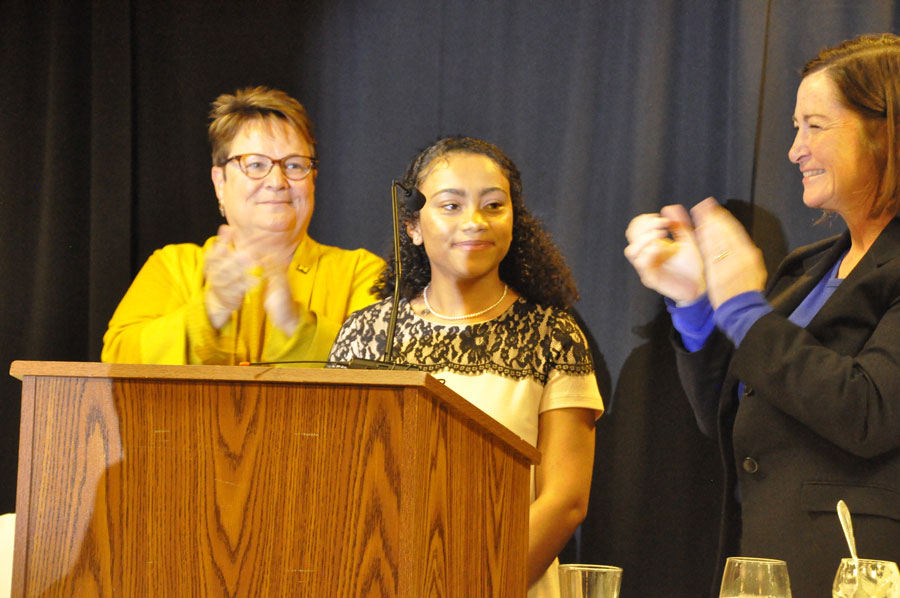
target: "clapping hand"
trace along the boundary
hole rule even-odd
[[[237,239],[235,229],[227,224],[219,227],[216,243],[206,256],[205,273],[207,284],[204,301],[209,319],[215,328],[220,329],[228,320],[231,314],[240,307],[247,292],[262,282],[265,284],[264,295],[264,307],[273,324],[287,334],[292,335],[299,323],[299,307],[291,294],[287,273],[295,248],[288,248],[273,242],[272,235],[262,234],[244,239]],[[262,279],[250,271],[255,267],[259,267],[262,273]]]
[[[246,292],[260,282],[248,272],[253,264],[253,258],[248,253],[234,249],[232,243],[233,228],[223,224],[218,230],[216,242],[205,258],[204,271],[207,284],[204,296],[204,302],[209,320],[216,329],[220,329],[228,320],[231,314],[241,306]]]
[[[761,251],[756,247],[740,223],[713,198],[707,198],[693,207],[690,214],[680,205],[665,206],[658,214],[645,214],[635,217],[625,231],[629,243],[625,250],[625,255],[635,268],[644,285],[678,302],[689,302],[708,292],[711,305],[715,308],[734,296],[749,291],[762,290],[767,276]]]
[[[702,258],[694,235],[691,219],[683,206],[671,205],[663,208],[659,214],[645,214],[637,216],[630,222],[625,234],[629,243],[624,252],[626,257],[635,268],[643,284],[647,287],[678,302],[688,302],[699,298],[706,290]]]
[[[285,262],[283,257],[276,254],[268,254],[261,259],[266,286],[265,290],[264,307],[267,314],[275,326],[290,336],[295,332],[299,322],[299,306],[293,298],[288,279],[288,267],[291,261],[290,254]]]
[[[691,213],[695,225],[694,234],[702,257],[710,302],[714,309],[735,296],[745,292],[763,290],[767,276],[762,253],[755,245],[743,227],[731,213],[720,205],[714,198],[707,198],[692,208]]]

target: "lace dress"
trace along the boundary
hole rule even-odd
[[[539,413],[558,408],[584,408],[593,410],[595,418],[602,414],[603,404],[597,385],[590,350],[584,335],[572,317],[563,310],[538,306],[520,297],[503,313],[492,320],[469,325],[433,323],[415,314],[406,300],[400,302],[392,351],[394,361],[411,364],[443,380],[447,386],[531,444],[537,446]],[[391,301],[385,300],[351,314],[341,329],[330,355],[332,361],[347,362],[352,358],[383,359]],[[555,561],[542,578],[528,591],[529,598],[548,598],[560,595]]]

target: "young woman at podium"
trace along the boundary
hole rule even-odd
[[[456,137],[439,140],[416,157],[409,166],[402,185],[414,193],[399,213],[406,230],[399,241],[402,278],[391,361],[407,363],[442,378],[446,385],[542,451],[542,461],[535,469],[529,520],[529,598],[559,596],[556,557],[586,514],[594,453],[594,423],[604,410],[586,337],[566,309],[578,298],[573,278],[557,247],[524,205],[520,173],[510,159],[493,144],[472,138]],[[392,302],[394,261],[392,257],[375,288],[382,301],[349,316],[332,349],[330,359],[346,362],[353,358],[380,360],[384,355]]]

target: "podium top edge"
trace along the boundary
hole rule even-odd
[[[201,382],[220,381],[265,383],[334,384],[357,386],[396,386],[424,388],[438,396],[450,407],[503,440],[532,463],[539,463],[541,458],[538,450],[426,372],[405,370],[376,370],[258,366],[178,365],[120,364],[93,362],[27,361],[19,360],[11,363],[10,374],[20,380],[29,377],[92,378],[196,381]]]
[[[31,361],[13,361],[10,367],[10,374],[19,380],[27,376],[108,378],[168,379],[177,380],[232,380],[279,383],[288,382],[298,382],[313,383],[338,381],[343,384],[376,385],[418,385],[425,384],[430,375],[424,372],[404,370],[350,370],[338,368],[322,368],[258,366],[194,365],[159,365],[86,362]]]

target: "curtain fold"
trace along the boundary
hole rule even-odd
[[[623,255],[625,226],[632,217],[670,203],[692,204],[711,194],[719,198],[746,222],[771,268],[792,248],[836,232],[811,223],[819,217],[802,206],[800,177],[787,159],[798,70],[819,48],[867,31],[898,31],[896,0],[586,1],[524,4],[518,1],[358,0],[213,4],[139,0],[80,3],[6,0],[0,34],[0,205],[3,290],[0,294],[0,359],[97,360],[106,323],[133,276],[153,250],[167,243],[204,241],[220,222],[209,177],[210,157],[205,133],[209,103],[220,93],[259,83],[281,88],[305,103],[316,126],[321,164],[311,234],[322,243],[381,252],[390,245],[389,185],[417,151],[441,135],[462,133],[487,138],[502,147],[522,170],[526,202],[554,236],[574,271],[582,297],[576,308],[597,347],[602,387],[611,409],[599,422],[592,500],[579,547],[569,546],[565,558],[624,566],[623,594],[703,595],[712,579],[718,514],[720,465],[714,442],[700,436],[678,383],[668,339],[670,326],[660,299],[642,287]],[[0,386],[0,511],[14,510],[20,383],[6,376]],[[760,148],[753,179],[757,128]]]
[[[88,267],[85,278],[88,304],[86,311],[88,360],[99,360],[103,336],[110,316],[121,297],[110,291],[110,281],[127,281],[133,274],[133,170],[132,165],[134,140],[133,115],[133,52],[131,2],[127,0],[94,3],[91,22],[90,65],[89,163],[90,179],[85,211],[89,214],[87,243],[88,247]]]

